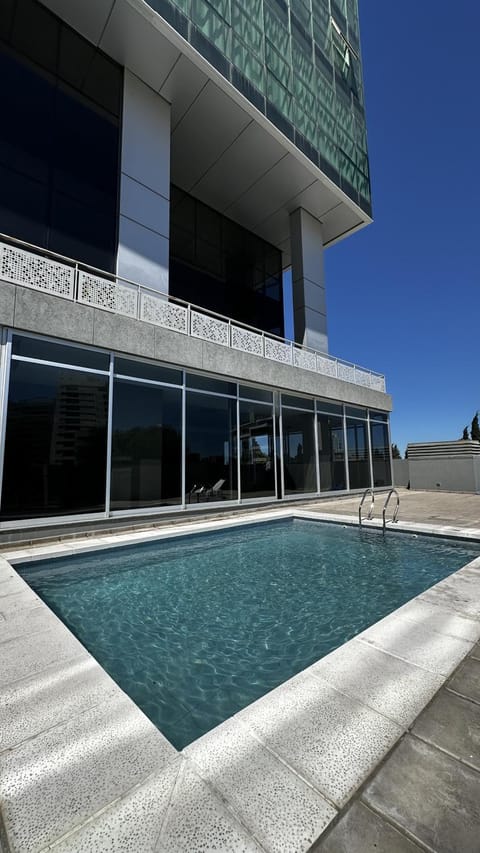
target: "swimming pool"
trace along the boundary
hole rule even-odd
[[[293,519],[251,525],[139,545],[30,563],[17,568],[25,579],[168,738],[179,749],[343,643],[414,596],[478,556],[478,545],[429,537],[392,533],[385,537],[375,531],[305,520]]]

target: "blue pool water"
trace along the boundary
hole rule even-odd
[[[161,542],[27,564],[19,569],[26,580],[169,739],[179,749],[338,646],[414,596],[478,556],[478,546],[453,541],[391,533],[384,538],[379,532],[297,520],[261,524]]]

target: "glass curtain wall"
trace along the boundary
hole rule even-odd
[[[5,402],[6,416],[1,521],[100,513],[127,512],[186,505],[192,508],[207,502],[274,499],[283,481],[283,496],[334,492],[392,485],[388,414],[283,394],[155,364],[42,338],[33,338],[15,333],[11,339],[11,359],[5,361],[9,382]]]
[[[23,338],[16,338],[20,345],[13,345],[8,398],[2,498],[2,520],[104,511],[107,456],[107,421],[109,384],[108,355],[95,356],[98,364],[107,370],[81,369],[83,350],[73,350],[78,366],[55,363],[62,359],[62,351],[70,348],[41,343],[37,357],[50,360],[48,364],[31,361],[21,354]],[[91,353],[87,353],[86,364],[91,363]],[[33,344],[29,352],[36,352]]]
[[[371,484],[369,443],[367,415],[366,410],[346,406],[346,422],[347,444],[350,489],[368,488]]]
[[[282,405],[283,469],[284,491],[285,495],[317,492],[316,450],[315,446],[313,400],[282,395]],[[302,412],[301,406],[310,408]],[[294,404],[298,408],[291,408]]]
[[[123,81],[122,68],[110,59],[35,0],[3,0],[0,5],[0,112],[2,119],[0,154],[0,231],[108,271],[115,269],[117,234],[117,191],[119,168],[119,135]]]
[[[319,402],[317,404],[317,417],[318,439],[320,491],[327,492],[347,489],[345,446],[343,415],[343,406]]]
[[[370,433],[372,454],[373,482],[374,487],[379,487],[391,485],[392,479],[388,418],[383,413],[373,412],[370,415]]]

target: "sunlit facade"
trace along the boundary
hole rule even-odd
[[[357,5],[356,0],[222,0],[210,3],[205,0],[118,0],[110,14],[95,0],[10,0],[0,8],[0,48],[2,125],[0,131],[0,323],[2,331],[0,464],[2,476],[0,529],[180,510],[346,492],[391,484],[388,415],[391,405],[382,376],[329,356],[323,249],[370,223],[371,206]],[[294,342],[285,341],[283,270],[292,267]]]

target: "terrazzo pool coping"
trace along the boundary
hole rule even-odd
[[[43,851],[189,851],[307,851],[380,764],[480,638],[480,557],[425,591],[325,657],[230,718],[178,753],[17,573],[12,564],[286,518],[301,518],[355,526],[352,516],[333,515],[296,508],[280,508],[230,518],[179,523],[164,528],[3,550],[0,557],[0,847],[12,853]],[[480,542],[480,530],[403,522],[387,528],[387,536],[402,532],[439,535]],[[381,527],[381,521],[370,521],[364,527]]]

